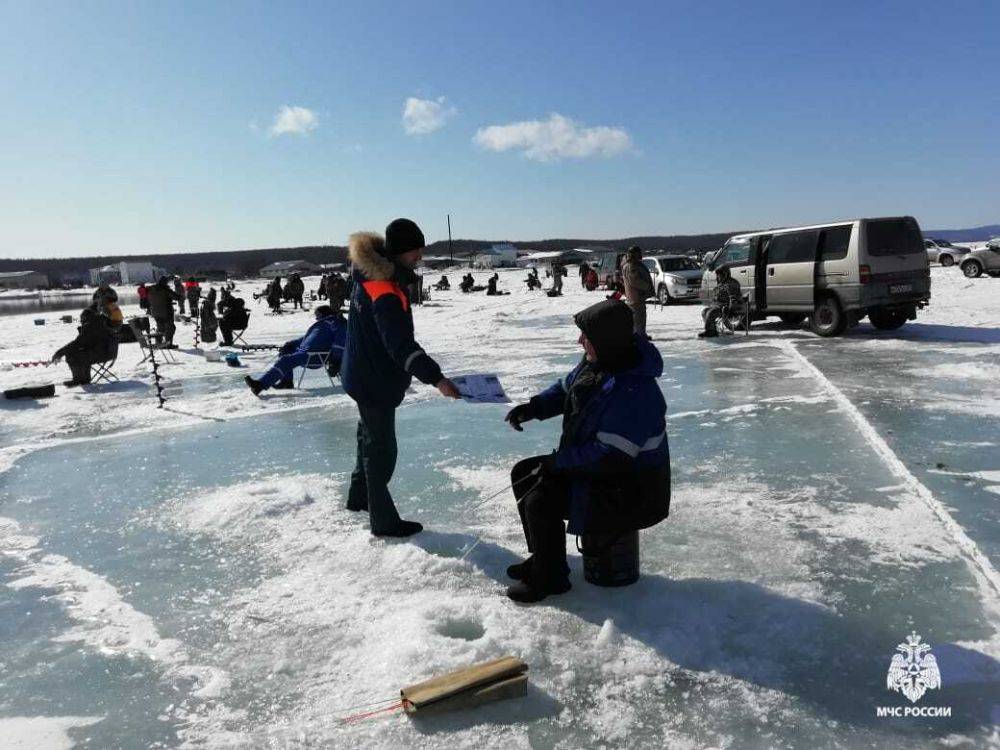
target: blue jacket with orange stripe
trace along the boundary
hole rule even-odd
[[[433,385],[443,378],[439,365],[415,342],[413,319],[405,287],[417,279],[413,271],[394,263],[384,255],[384,239],[375,233],[355,233],[349,240],[349,258],[353,265],[353,288],[351,295],[347,339],[340,379],[348,394],[357,402],[377,406],[395,407],[401,403],[413,375],[426,384]]]

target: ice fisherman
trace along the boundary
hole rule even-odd
[[[309,328],[303,337],[285,342],[279,350],[279,358],[258,380],[248,375],[243,379],[255,396],[270,388],[288,389],[293,387],[293,372],[295,367],[305,367],[311,353],[328,353],[327,369],[331,376],[339,373],[347,332],[347,323],[330,305],[320,305],[314,310],[315,321]],[[313,370],[322,365],[318,362],[309,365]]]
[[[705,330],[699,334],[699,338],[718,337],[717,321],[724,315],[731,311],[733,307],[742,304],[742,291],[739,282],[733,278],[729,266],[723,265],[716,269],[716,277],[717,285],[714,291],[713,303],[704,313]]]
[[[646,308],[645,301],[654,294],[654,285],[650,271],[642,261],[642,249],[637,246],[633,246],[628,249],[625,261],[622,266],[622,278],[625,298],[633,314],[635,334],[646,337]]]
[[[64,356],[71,372],[72,378],[64,383],[67,387],[89,384],[91,380],[91,364],[113,360],[117,354],[118,340],[106,317],[92,307],[81,311],[77,337],[56,351],[52,357],[52,362],[57,364]]]
[[[662,374],[663,364],[660,353],[646,337],[635,334],[632,311],[621,301],[606,299],[574,315],[585,357],[566,377],[508,413],[505,420],[518,432],[525,421],[562,416],[562,434],[556,452],[519,461],[510,474],[530,556],[524,562],[510,566],[506,573],[516,581],[506,592],[512,600],[528,603],[570,590],[566,557],[566,534],[625,532],[650,527],[668,516],[671,493],[670,459],[665,419],[666,403],[656,380]]]
[[[167,277],[162,276],[154,286],[148,288],[147,295],[148,313],[156,321],[157,330],[163,337],[163,343],[170,347],[176,348],[173,342],[176,327],[174,321],[174,301],[178,303],[183,311],[184,296],[171,288]]]
[[[414,269],[420,261],[426,243],[419,227],[409,219],[399,218],[387,225],[384,238],[376,233],[360,232],[350,237],[348,250],[353,280],[346,347],[341,372],[341,382],[358,407],[357,458],[348,494],[347,509],[355,511],[368,510],[372,535],[405,538],[423,529],[420,523],[401,519],[388,489],[397,459],[395,412],[414,376],[424,383],[435,386],[443,396],[456,399],[461,397],[455,385],[443,375],[439,366],[415,341],[411,304],[404,290],[416,280]]]

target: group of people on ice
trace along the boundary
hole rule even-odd
[[[663,368],[660,354],[647,338],[636,334],[633,311],[620,300],[605,300],[575,315],[583,358],[563,379],[506,414],[506,422],[519,432],[527,421],[562,417],[562,436],[555,452],[517,462],[511,476],[529,556],[506,571],[513,581],[506,593],[516,602],[535,602],[570,589],[565,532],[574,534],[627,532],[653,525],[667,517],[670,501],[670,466],[665,417],[666,405],[656,381]],[[423,530],[421,523],[401,518],[388,488],[398,460],[395,416],[413,377],[437,389],[445,398],[460,399],[460,391],[416,340],[411,305],[406,290],[414,285],[425,242],[422,232],[412,220],[398,218],[387,226],[384,236],[364,231],[351,236],[348,255],[352,265],[352,291],[340,370],[341,384],[357,405],[356,461],[347,495],[346,508],[369,515],[371,534],[380,537],[407,537]],[[302,357],[303,342],[286,344],[286,363],[277,365],[252,388],[287,379],[292,357]],[[324,314],[307,334],[339,340],[338,315],[329,320]]]

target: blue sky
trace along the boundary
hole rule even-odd
[[[1000,3],[976,3],[752,3],[390,3],[344,0],[334,3],[0,2],[0,257],[13,257],[342,244],[352,230],[382,228],[393,216],[408,215],[423,226],[429,241],[446,237],[445,213],[451,212],[454,236],[500,240],[689,233],[813,222],[855,215],[914,214],[927,229],[1000,222]]]

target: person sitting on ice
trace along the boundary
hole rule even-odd
[[[472,274],[464,275],[460,284],[460,290],[464,293],[468,293],[472,291],[474,286],[474,280]]]
[[[315,310],[315,321],[303,337],[286,342],[279,350],[279,358],[258,380],[246,375],[245,382],[255,396],[272,387],[284,389],[293,387],[293,368],[307,366],[311,353],[329,353],[327,368],[331,375],[338,374],[346,340],[347,322],[328,305],[320,305]],[[311,368],[319,368],[322,364],[315,360],[308,365]]]
[[[589,307],[574,315],[584,353],[581,362],[564,378],[508,413],[505,420],[518,432],[525,421],[563,416],[559,448],[553,453],[521,460],[512,470],[511,479],[530,556],[524,562],[508,567],[507,574],[517,582],[506,593],[514,601],[529,603],[570,590],[565,534],[621,533],[649,527],[668,517],[670,501],[670,461],[665,419],[666,403],[656,380],[664,369],[661,354],[647,339],[634,335],[632,311],[623,302],[608,300]]]
[[[244,331],[247,327],[249,319],[249,313],[245,308],[245,300],[231,295],[224,301],[225,305],[219,325],[219,330],[222,336],[222,346],[234,346],[233,333],[239,331]]]
[[[440,281],[435,284],[434,287],[435,290],[440,291],[450,290],[450,282],[447,275],[442,275]]]
[[[731,276],[731,272],[728,266],[722,265],[716,271],[717,286],[714,291],[713,304],[704,311],[705,330],[698,334],[699,338],[718,337],[717,322],[724,315],[730,314],[734,308],[742,305],[742,291],[739,282]]]
[[[495,272],[488,281],[486,293],[489,296],[501,296],[510,294],[506,291],[500,291],[496,288],[500,277]]]
[[[118,341],[106,317],[97,312],[94,308],[90,307],[81,311],[77,337],[56,351],[52,357],[52,363],[58,363],[64,356],[73,378],[63,383],[68,387],[89,384],[91,380],[91,365],[112,360],[117,354]]]

